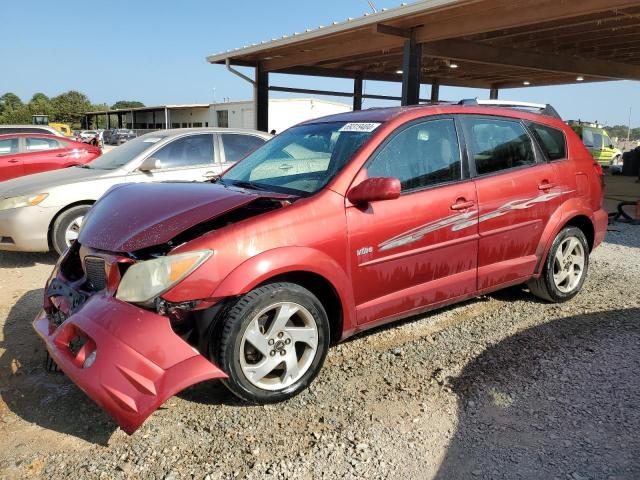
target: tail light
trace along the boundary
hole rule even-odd
[[[603,168],[602,167],[599,163],[595,162],[594,163],[593,165],[594,169],[599,176],[602,177],[604,176]]]
[[[605,182],[604,177],[604,172],[602,167],[599,163],[595,162],[594,161],[593,166],[593,167],[596,173],[596,175],[599,179],[600,180],[600,184],[603,190],[603,195],[604,193]]]

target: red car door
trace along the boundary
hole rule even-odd
[[[68,154],[66,146],[63,142],[56,139],[44,137],[28,137],[24,137],[25,147],[25,152],[23,155],[24,175],[28,175],[45,171],[53,170],[61,168],[68,164],[69,160]]]
[[[20,141],[19,137],[0,137],[0,181],[3,181],[18,177],[23,175],[23,164],[19,148]]]
[[[348,204],[346,211],[352,276],[358,324],[384,321],[473,293],[476,287],[477,239],[477,208],[474,182],[463,175],[462,158],[454,119],[438,117],[430,120],[424,119],[400,128],[379,148],[356,178],[355,185],[367,177],[395,177],[401,180],[402,194],[398,199],[370,203],[366,208]]]
[[[544,228],[550,220],[551,215],[560,205],[562,191],[554,169],[536,149],[524,125],[518,120],[486,116],[470,117],[466,116],[461,119],[463,127],[478,198],[479,211],[478,290],[488,290],[500,285],[514,284],[524,280],[532,274],[537,262],[536,251]]]

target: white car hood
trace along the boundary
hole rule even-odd
[[[74,167],[39,173],[25,176],[2,182],[0,182],[0,198],[5,198],[36,193],[48,193],[52,188],[69,186],[83,182],[98,180],[111,177],[123,177],[124,173],[119,170],[102,170]]]

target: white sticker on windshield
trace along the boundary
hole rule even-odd
[[[338,131],[343,132],[365,132],[367,133],[372,132],[382,124],[380,123],[371,122],[367,123],[347,123]]]
[[[160,137],[153,137],[144,140],[144,143],[155,143],[163,139]]]

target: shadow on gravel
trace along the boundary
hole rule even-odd
[[[51,252],[47,253],[37,253],[11,252],[4,251],[0,253],[0,268],[21,268],[33,266],[37,264],[43,264],[54,265],[58,258],[57,254]]]
[[[45,347],[30,324],[37,314],[42,303],[43,289],[30,291],[22,296],[11,309],[4,327],[3,335],[4,339],[0,344],[5,351],[0,357],[0,397],[10,410],[25,421],[36,424],[41,427],[72,435],[93,443],[105,445],[117,426],[89,398],[61,373],[50,373],[45,370]]]
[[[632,248],[640,248],[640,225],[631,225],[617,222],[608,227],[607,233],[604,241],[607,243],[624,246]]]
[[[464,368],[460,376],[449,380],[451,387],[458,397],[458,429],[449,447],[436,478],[443,480],[469,478],[581,479],[602,478],[630,479],[640,477],[640,438],[637,433],[640,429],[640,411],[637,406],[640,395],[640,308],[577,315],[557,320],[523,331],[488,348]]]

